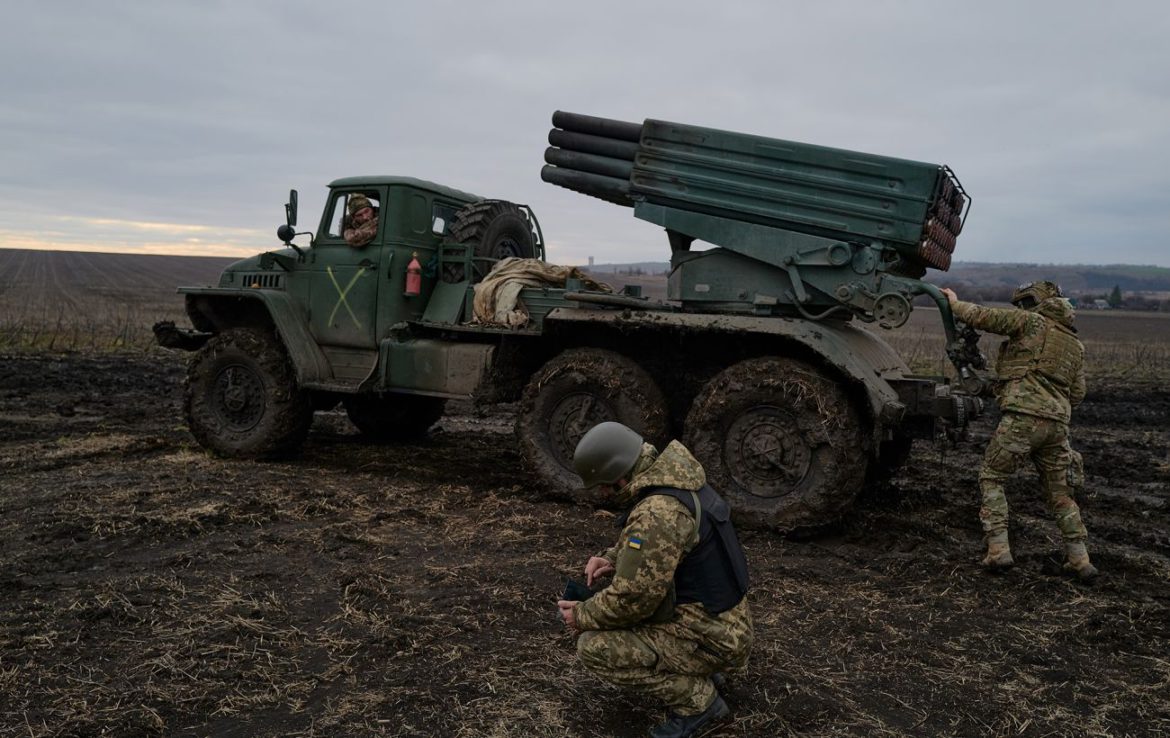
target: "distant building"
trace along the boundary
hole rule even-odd
[[[592,268],[594,265],[594,257],[589,255],[588,260],[588,267]]]
[[[1105,299],[1094,299],[1089,307],[1093,309],[1106,310],[1111,309],[1109,302]]]

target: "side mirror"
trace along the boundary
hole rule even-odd
[[[292,245],[291,243],[296,234],[295,229],[292,225],[286,225],[278,226],[277,235],[280,240],[287,245]]]
[[[287,225],[291,227],[295,226],[297,222],[298,198],[298,193],[296,189],[290,189],[289,202],[285,205]],[[292,239],[282,239],[286,242]]]

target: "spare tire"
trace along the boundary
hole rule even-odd
[[[526,212],[514,203],[500,200],[483,200],[464,207],[455,214],[449,230],[449,237],[452,242],[473,246],[474,257],[500,260],[509,257],[532,258],[537,254],[533,226]],[[447,281],[459,281],[463,280],[462,267],[457,264],[448,264],[444,276]],[[483,276],[477,267],[474,282]]]

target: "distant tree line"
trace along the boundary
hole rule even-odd
[[[1067,295],[1083,308],[1092,306],[1100,299],[1111,308],[1120,308],[1129,310],[1170,312],[1170,298],[1154,297],[1138,294],[1124,294],[1118,285],[1114,285],[1112,290],[1104,292],[1086,292],[1074,293]],[[937,286],[953,288],[965,300],[981,303],[1009,303],[1015,286],[1001,285],[975,285],[968,283],[954,283],[940,280]]]
[[[642,266],[633,265],[626,267],[618,267],[611,273],[624,276],[669,276],[669,270],[660,270],[648,269]]]

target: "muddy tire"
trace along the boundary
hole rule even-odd
[[[423,438],[431,426],[443,416],[446,399],[427,396],[394,393],[382,396],[366,395],[346,397],[343,401],[349,419],[365,437],[375,441],[403,441]]]
[[[768,357],[741,361],[718,374],[696,395],[686,421],[685,442],[705,468],[709,482],[731,502],[736,521],[745,526],[783,531],[812,527],[831,522],[852,504],[865,482],[867,461],[859,415],[839,385],[810,366],[792,359]]]
[[[581,348],[567,350],[548,362],[533,376],[524,389],[517,418],[516,433],[522,457],[529,468],[554,494],[593,504],[600,502],[594,491],[581,489],[581,481],[572,468],[572,455],[580,438],[597,423],[611,420],[621,422],[641,434],[645,440],[660,446],[666,440],[669,424],[666,400],[651,376],[635,362],[615,352],[600,349]]]
[[[184,395],[184,412],[191,432],[201,445],[219,455],[237,458],[265,458],[286,454],[298,448],[303,443],[312,420],[312,408],[309,394],[297,386],[294,370],[282,345],[271,331],[257,328],[231,328],[213,337],[195,354],[189,366]]]
[[[457,243],[473,245],[474,256],[499,260],[510,257],[534,258],[536,249],[532,226],[525,212],[513,203],[500,200],[484,200],[464,207],[455,214],[449,230],[450,240]],[[455,282],[464,280],[462,264],[447,264],[443,276],[446,281]],[[484,274],[476,274],[473,281],[478,281]]]

